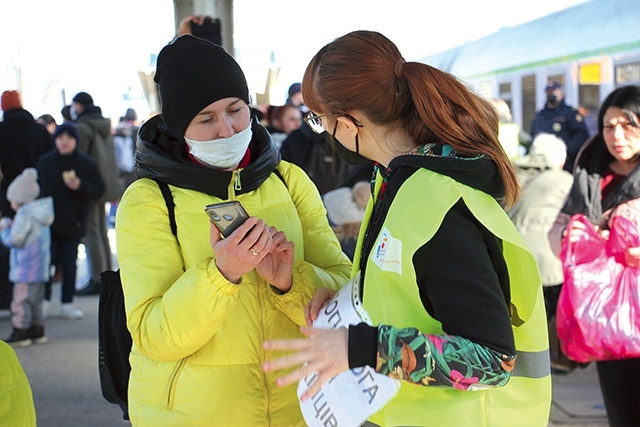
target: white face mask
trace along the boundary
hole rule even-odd
[[[222,138],[205,141],[192,140],[185,137],[189,145],[189,152],[197,159],[204,163],[216,168],[225,169],[236,168],[244,156],[252,138],[252,125],[251,121],[246,129],[227,138]]]

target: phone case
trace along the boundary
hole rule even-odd
[[[249,216],[241,204],[237,201],[226,202],[208,205],[204,209],[214,224],[219,230],[223,237],[227,237],[245,221]]]

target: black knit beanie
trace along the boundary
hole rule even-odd
[[[86,92],[79,92],[73,97],[72,101],[80,104],[86,107],[87,106],[92,106],[94,105],[94,101],[92,97]]]
[[[208,41],[189,35],[182,35],[163,48],[158,56],[156,73],[154,79],[157,84],[162,105],[162,113],[165,124],[174,137],[182,140],[187,127],[191,121],[203,108],[220,99],[231,97],[238,97],[249,104],[249,93],[246,78],[238,63],[221,47]]]

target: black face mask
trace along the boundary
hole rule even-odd
[[[325,136],[328,142],[334,151],[344,160],[351,165],[355,165],[364,164],[372,161],[368,159],[359,154],[359,148],[358,135],[356,135],[356,153],[346,148],[335,136],[337,125],[337,123],[332,134],[325,132]]]
[[[551,93],[549,94],[547,94],[547,103],[550,104],[554,104],[557,102],[557,98],[555,94]]]

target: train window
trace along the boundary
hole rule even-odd
[[[640,62],[630,62],[632,63],[621,64],[615,65],[616,86],[626,85],[633,84],[640,84]]]
[[[595,112],[600,104],[600,85],[588,85],[584,84],[579,86],[579,106],[583,107],[589,111]]]
[[[477,85],[478,89],[478,94],[486,98],[490,98],[491,96],[491,90],[492,86],[491,81],[486,80],[488,81],[483,81],[481,82]]]
[[[532,74],[523,76],[521,84],[522,86],[522,129],[528,132],[535,116],[537,110],[536,101],[536,76]]]
[[[513,111],[512,100],[512,87],[511,82],[501,82],[503,83],[499,83],[498,88],[499,97],[504,100],[507,104],[509,108],[510,111]]]

